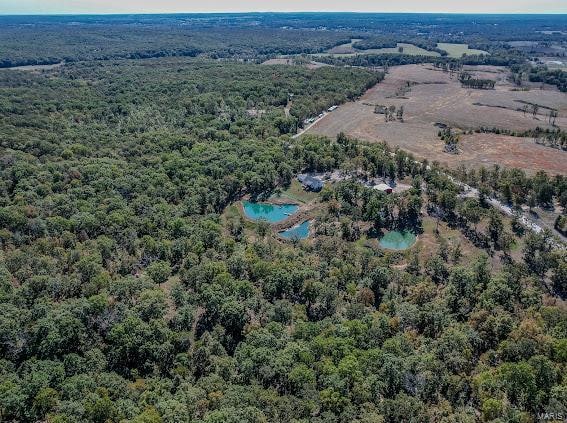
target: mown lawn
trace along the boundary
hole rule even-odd
[[[468,44],[441,43],[437,43],[437,47],[447,52],[449,57],[456,58],[461,58],[464,54],[469,55],[473,55],[488,54],[488,52],[482,50],[470,49]]]

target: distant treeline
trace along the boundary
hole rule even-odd
[[[507,66],[522,63],[526,60],[516,55],[505,56],[479,55],[466,56],[460,59],[444,57],[436,57],[418,55],[398,54],[369,54],[344,57],[331,56],[323,57],[317,57],[317,60],[326,63],[339,66],[341,65],[369,67],[378,66],[394,66],[410,64],[431,63],[439,67],[445,67],[448,69],[457,69],[462,65],[482,65]]]
[[[459,81],[461,82],[462,86],[467,88],[482,89],[493,89],[495,85],[495,81],[490,79],[485,79],[473,78],[471,74],[467,72],[463,72],[459,77]]]
[[[234,28],[307,29],[321,29],[330,34],[336,31],[352,31],[379,36],[385,34],[389,36],[420,37],[426,39],[442,39],[448,42],[464,42],[469,44],[500,41],[523,40],[561,41],[567,39],[565,33],[565,15],[473,15],[420,14],[346,13],[281,13],[193,14],[144,15],[88,16],[8,16],[0,18],[0,28],[17,25],[64,27],[129,26],[169,26],[173,28],[190,27],[194,29]]]
[[[279,54],[296,54],[321,52],[336,45],[350,41],[351,33],[339,32],[261,28],[244,28],[220,27],[199,29],[183,26],[151,25],[96,24],[76,26],[58,24],[24,27],[2,26],[0,21],[0,67],[9,67],[92,60],[135,59],[178,56],[193,57],[200,55],[215,59],[228,58],[243,60],[254,60],[260,57],[272,57]]]
[[[0,67],[36,64],[123,58],[206,55],[211,58],[232,58],[242,60],[254,60],[259,57],[286,54],[316,53],[347,42],[354,38],[362,38],[354,47],[363,50],[378,48],[395,48],[398,42],[407,42],[445,57],[446,52],[437,48],[437,42],[467,43],[472,48],[488,51],[491,57],[490,62],[481,64],[510,65],[510,57],[525,60],[522,52],[508,45],[511,40],[528,40],[560,43],[567,40],[567,36],[561,32],[565,27],[565,19],[561,16],[474,16],[460,16],[401,14],[387,15],[379,14],[318,13],[298,14],[265,14],[142,15],[118,16],[60,16],[40,17],[36,16],[0,17]],[[471,64],[480,60],[467,58]],[[541,33],[542,28],[553,33]]]

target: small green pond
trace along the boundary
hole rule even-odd
[[[415,244],[417,238],[412,232],[408,231],[390,231],[380,239],[379,244],[382,248],[393,250],[405,250],[409,248]]]
[[[309,235],[310,221],[306,221],[302,223],[284,231],[280,231],[278,234],[282,237],[286,239],[293,240],[297,240],[306,239]]]
[[[265,220],[271,223],[278,223],[286,219],[297,212],[300,206],[293,204],[285,204],[279,205],[268,203],[255,203],[247,201],[243,201],[243,206],[244,212],[247,218],[257,221],[260,220]]]

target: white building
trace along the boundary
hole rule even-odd
[[[381,191],[389,194],[393,192],[393,188],[388,185],[384,183],[383,183],[373,186],[373,189]]]

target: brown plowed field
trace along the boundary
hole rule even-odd
[[[326,116],[307,132],[334,137],[339,132],[367,141],[385,141],[394,146],[398,146],[420,157],[453,165],[463,163],[473,166],[498,164],[517,167],[533,172],[542,169],[552,173],[567,173],[567,153],[537,144],[530,139],[486,134],[475,134],[462,137],[461,154],[451,155],[443,152],[443,143],[437,136],[439,129],[434,123],[442,123],[451,127],[467,130],[483,127],[493,127],[521,131],[537,127],[550,127],[547,121],[548,108],[558,109],[559,115],[555,123],[562,128],[567,128],[567,95],[551,88],[516,91],[506,79],[507,75],[504,68],[486,66],[473,68],[469,67],[476,77],[497,80],[495,90],[478,90],[462,88],[455,74],[452,78],[449,74],[435,69],[430,65],[408,65],[392,68],[384,81],[371,89],[358,101],[345,104]],[[404,122],[385,122],[383,115],[374,113],[374,105],[405,107]],[[521,108],[528,103],[539,104],[539,115],[534,119],[529,111],[525,116]],[[399,87],[406,85],[407,81],[414,83],[410,91],[397,98]]]

